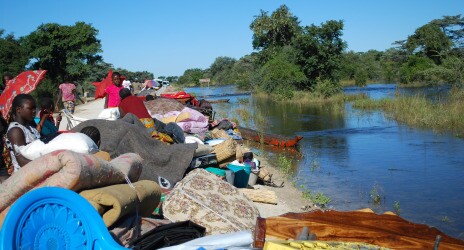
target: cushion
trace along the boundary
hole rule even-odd
[[[242,193],[238,189],[214,175],[202,169],[194,169],[184,179],[177,183],[173,190],[167,196],[163,204],[163,210],[164,216],[174,222],[188,220],[190,220],[206,228],[206,234],[220,234],[254,229],[256,219],[259,215],[259,212],[255,205]]]

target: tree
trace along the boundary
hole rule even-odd
[[[252,44],[254,49],[260,50],[272,47],[280,47],[291,44],[292,40],[301,32],[301,28],[299,24],[298,18],[291,13],[286,5],[282,5],[269,16],[268,12],[261,10],[261,14],[255,17],[250,26],[253,33],[253,39]]]
[[[257,54],[255,53],[250,54],[252,55],[247,55],[239,59],[233,66],[232,71],[232,75],[235,80],[235,82],[240,89],[250,89],[253,87],[252,82],[252,77],[257,69],[256,63],[257,61]]]
[[[4,30],[0,29],[0,75],[6,72],[10,73],[14,76],[18,74],[24,70],[26,65],[28,61],[26,54],[22,47],[20,45],[17,39],[11,34],[3,36]]]
[[[413,35],[409,36],[406,43],[406,47],[411,54],[414,53],[422,54],[433,60],[435,64],[439,65],[444,57],[445,53],[449,51],[452,45],[450,38],[442,31],[438,25],[431,23],[429,23],[417,29]]]
[[[231,70],[237,60],[233,58],[229,57],[217,57],[209,69],[209,73],[211,74],[213,84],[214,83],[232,83],[234,79],[233,79]]]
[[[346,43],[341,39],[343,27],[343,21],[338,21],[330,20],[320,26],[311,25],[304,28],[302,34],[294,40],[294,47],[297,51],[297,63],[301,68],[307,78],[306,82],[299,86],[300,89],[309,89],[316,84],[318,80],[322,81],[327,80],[337,85],[339,80],[337,74],[341,67],[342,53],[346,46]]]
[[[73,26],[65,26],[54,23],[42,24],[32,33],[21,39],[21,43],[24,47],[30,57],[32,64],[31,68],[47,70],[47,76],[51,81],[52,86],[47,86],[49,91],[55,91],[60,82],[64,81],[66,75],[70,80],[75,81],[84,79],[90,75],[93,67],[97,62],[101,61],[101,56],[97,53],[101,53],[101,47],[100,40],[97,39],[98,30],[90,25],[83,22],[77,22]]]
[[[203,70],[198,68],[193,68],[195,69],[187,69],[181,77],[179,77],[178,82],[179,84],[183,85],[190,84],[199,85],[199,79],[202,79],[204,76],[204,72]]]
[[[454,16],[445,16],[441,19],[436,19],[430,22],[432,24],[439,26],[441,29],[446,35],[453,43],[453,47],[458,48],[464,48],[464,17],[461,17],[461,15],[458,15]]]
[[[287,99],[293,97],[293,91],[297,89],[297,86],[306,80],[305,75],[301,71],[299,66],[289,61],[285,53],[281,53],[269,61],[260,69],[256,78],[255,79],[255,83],[262,89],[266,92],[270,94],[274,94],[278,99]]]

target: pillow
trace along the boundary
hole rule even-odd
[[[27,145],[18,147],[15,145],[17,152],[18,150],[25,157],[30,160],[33,160],[41,156],[54,151],[64,149],[69,150],[80,153],[92,154],[98,152],[98,147],[92,139],[86,135],[81,133],[64,133],[59,135],[52,140],[47,144],[46,144],[39,140],[35,140]]]

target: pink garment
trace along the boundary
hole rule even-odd
[[[108,108],[113,107],[118,107],[121,101],[120,100],[119,92],[123,87],[122,85],[118,87],[115,85],[113,84],[111,85],[105,89],[105,91],[108,95]]]
[[[75,101],[75,95],[73,91],[77,88],[76,87],[73,83],[63,83],[59,85],[59,88],[62,92],[62,100],[63,102],[68,101]]]

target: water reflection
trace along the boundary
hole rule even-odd
[[[214,104],[213,108],[227,116],[233,116],[237,109],[246,109],[252,117],[263,116],[267,119],[267,126],[261,127],[265,132],[289,135],[304,135],[298,146],[302,157],[283,152],[295,159],[297,187],[301,185],[315,192],[322,192],[331,198],[333,208],[341,210],[353,210],[371,206],[376,212],[393,211],[399,207],[401,216],[409,220],[434,226],[457,238],[464,230],[464,186],[461,182],[464,178],[464,140],[448,135],[437,135],[428,130],[413,129],[386,118],[382,112],[361,112],[353,108],[348,104],[342,108],[325,105],[277,104],[265,98],[256,98],[252,96],[230,97],[230,103]],[[394,97],[396,93],[412,94],[420,93],[433,100],[439,101],[445,99],[449,88],[445,87],[416,89],[398,89],[392,84],[377,84],[362,88],[346,88],[346,93],[356,93],[363,92],[372,98]],[[197,92],[208,91],[213,93],[234,92],[233,87],[224,87],[193,90]],[[374,187],[382,199],[380,204],[373,204],[371,197]],[[251,119],[246,126],[257,128],[257,120]],[[272,158],[280,152],[271,152]]]

